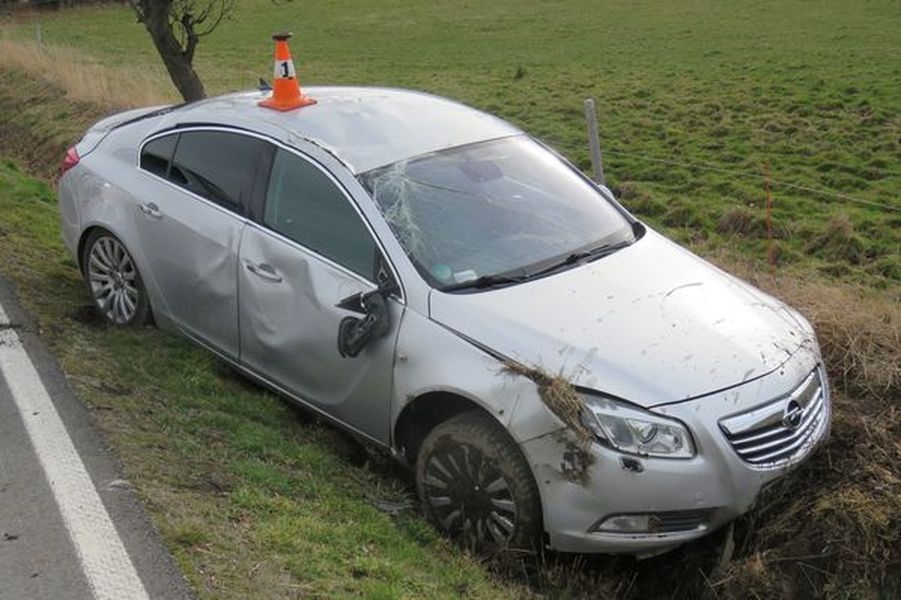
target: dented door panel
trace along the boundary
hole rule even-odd
[[[152,198],[157,215],[135,210],[135,221],[142,248],[148,259],[151,277],[159,290],[164,304],[163,308],[183,330],[231,358],[238,356],[237,309],[237,258],[241,232],[246,219],[147,174],[145,184],[149,191],[144,198]]]
[[[359,315],[337,306],[347,296],[376,289],[373,284],[279,236],[253,224],[247,224],[241,244],[241,264],[239,272],[241,363],[252,370],[383,445],[388,443],[390,395],[396,338],[403,311],[402,305],[390,298],[388,302],[391,326],[387,334],[374,340],[355,357],[341,357],[338,347],[338,332],[342,318]]]

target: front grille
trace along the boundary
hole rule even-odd
[[[655,533],[671,533],[695,530],[704,525],[711,511],[707,509],[702,510],[693,510],[675,511],[655,513],[652,517],[652,524],[651,531]]]
[[[747,412],[725,418],[718,423],[735,452],[745,461],[757,467],[766,468],[778,467],[794,461],[806,454],[821,436],[828,422],[829,410],[829,395],[821,369],[817,367],[789,394]]]

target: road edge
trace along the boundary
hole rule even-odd
[[[40,336],[34,320],[21,303],[12,282],[0,272],[0,301],[9,322],[8,327],[14,331],[31,362],[74,446],[104,508],[113,524],[135,570],[150,598],[196,599],[194,592],[163,541],[138,495],[124,475],[124,469],[103,435],[90,408],[78,397],[55,357],[47,348]]]

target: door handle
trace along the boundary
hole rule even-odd
[[[246,265],[247,270],[265,280],[277,283],[282,281],[281,275],[266,263],[255,264],[248,262]]]
[[[145,214],[151,217],[158,219],[162,218],[162,214],[159,210],[158,206],[155,203],[151,202],[139,206],[140,210]]]

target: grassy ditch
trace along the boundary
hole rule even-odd
[[[646,5],[610,1],[600,13],[581,2],[523,8],[502,0],[473,13],[452,2],[339,5],[319,3],[286,4],[257,0],[239,3],[239,17],[200,46],[199,66],[212,91],[250,86],[270,69],[269,31],[288,22],[302,35],[294,47],[305,82],[390,84],[432,90],[502,114],[555,145],[585,168],[580,99],[598,96],[608,172],[623,202],[643,218],[707,256],[803,310],[815,323],[836,391],[833,435],[828,445],[735,526],[734,552],[724,552],[721,533],[670,555],[640,563],[628,558],[546,557],[538,560],[482,563],[443,542],[410,510],[391,517],[373,506],[382,500],[404,505],[411,500],[406,478],[335,431],[237,377],[208,354],[156,329],[123,331],[101,327],[90,310],[78,274],[59,241],[52,180],[63,151],[92,122],[112,108],[166,100],[153,79],[159,71],[150,43],[126,9],[105,7],[6,20],[0,31],[0,155],[16,159],[0,161],[0,263],[112,445],[167,543],[201,597],[513,597],[708,598],[784,597],[885,598],[901,595],[901,416],[898,409],[901,356],[901,216],[892,209],[901,194],[901,97],[896,63],[901,18],[889,3],[828,2],[829,11],[811,14],[804,3]],[[763,180],[733,173],[760,172],[767,162],[773,178],[825,189],[879,205],[854,203],[774,185],[773,236],[777,277],[769,274]],[[48,49],[20,48],[40,19]],[[151,74],[131,87],[113,85],[134,65]],[[64,65],[49,81],[45,72],[53,62]],[[52,60],[21,60],[45,50]]]

